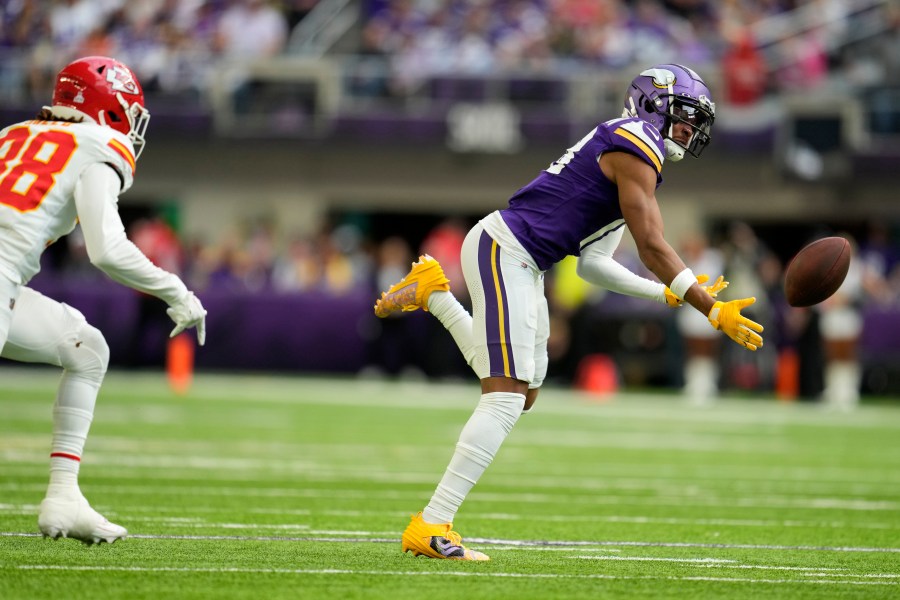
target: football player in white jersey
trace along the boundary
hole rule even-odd
[[[50,243],[71,232],[80,221],[90,262],[114,280],[136,290],[159,297],[169,305],[167,312],[175,324],[172,335],[195,326],[200,345],[205,341],[205,308],[178,277],[153,265],[127,237],[117,208],[118,196],[131,188],[149,117],[140,84],[128,66],[108,57],[85,57],[68,64],[57,77],[51,106],[44,107],[36,118],[0,130],[0,356],[17,361],[55,365],[64,368],[53,412],[53,430],[48,491],[40,506],[38,524],[44,536],[76,538],[86,543],[113,542],[126,536],[126,528],[110,522],[90,507],[78,485],[79,467],[98,392],[108,366],[109,350],[102,333],[88,323],[80,312],[26,286],[38,271],[41,254]]]

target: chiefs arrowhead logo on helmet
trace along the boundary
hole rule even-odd
[[[130,71],[117,65],[106,68],[106,79],[110,84],[112,90],[133,95],[140,94],[141,92],[139,87]]]

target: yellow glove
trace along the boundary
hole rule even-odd
[[[756,301],[755,297],[725,302],[717,301],[713,306],[708,315],[709,322],[716,329],[722,331],[737,343],[754,352],[763,345],[763,339],[759,334],[764,330],[763,326],[741,315],[741,309],[751,305]]]
[[[724,276],[720,276],[712,285],[700,287],[709,294],[712,298],[716,298],[718,293],[725,289],[730,283],[724,280]],[[680,306],[684,303],[683,299],[678,298],[667,286],[664,291],[665,299],[666,304],[671,307],[676,307]],[[702,284],[709,280],[709,276],[704,274],[700,274],[696,276],[697,284]]]
[[[712,285],[706,286],[701,286],[703,290],[707,292],[712,298],[716,298],[719,292],[723,291],[723,290],[729,286],[729,282],[724,280],[724,277],[720,275],[717,279]],[[698,283],[703,283],[705,281],[699,281],[700,277],[698,275]],[[703,277],[707,277],[704,274]]]

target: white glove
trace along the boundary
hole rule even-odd
[[[203,346],[205,342],[205,317],[207,313],[199,300],[192,292],[189,292],[182,300],[168,308],[166,312],[177,325],[170,334],[170,338],[177,335],[186,329],[192,327],[196,327],[197,331],[197,337],[199,345]]]

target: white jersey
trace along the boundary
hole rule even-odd
[[[135,167],[134,149],[128,137],[111,128],[90,123],[71,123],[59,121],[26,121],[0,130],[0,273],[15,282],[24,285],[40,271],[40,257],[46,247],[74,229],[78,218],[75,200],[75,191],[82,174],[93,164],[107,164],[120,176],[120,193],[130,188],[133,182]]]

